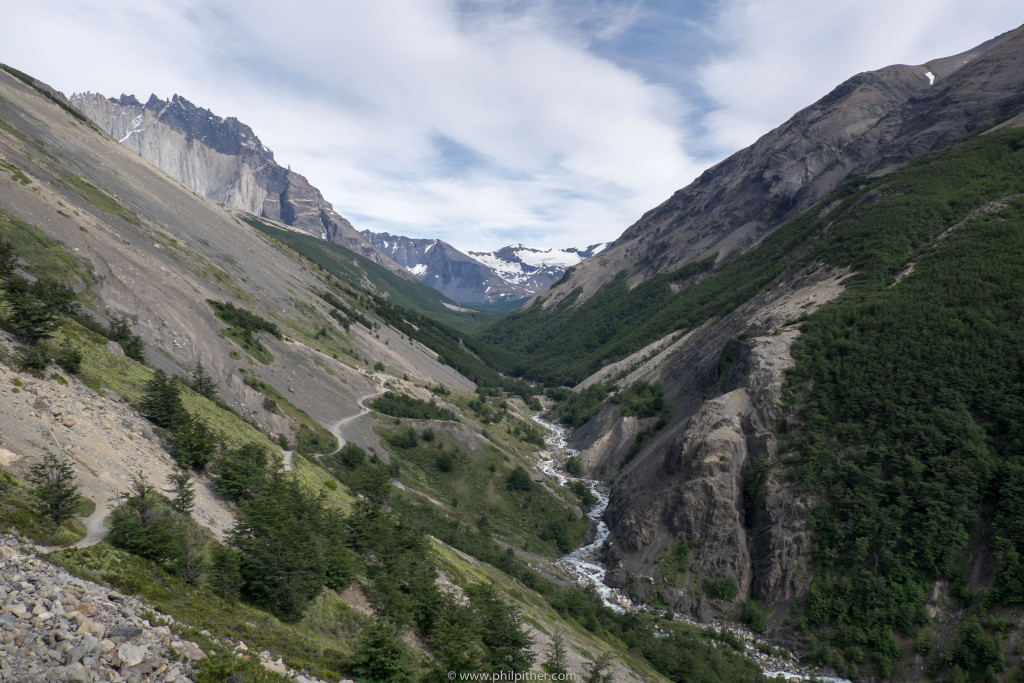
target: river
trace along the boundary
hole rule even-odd
[[[540,470],[563,486],[579,481],[584,483],[597,500],[586,515],[597,526],[593,540],[557,560],[557,564],[568,572],[580,586],[593,588],[608,607],[620,613],[629,610],[660,611],[635,602],[619,589],[605,585],[606,569],[600,560],[601,548],[610,535],[610,530],[603,517],[609,502],[609,488],[604,482],[571,476],[564,469],[567,461],[579,453],[568,445],[568,429],[545,420],[538,415],[533,415],[533,420],[548,430],[545,440],[546,450],[541,455]],[[848,679],[827,675],[816,674],[801,667],[799,671],[792,671],[785,661],[768,657],[756,648],[757,638],[751,631],[730,624],[704,623],[677,615],[675,618],[701,628],[727,629],[743,640],[747,655],[756,661],[768,677],[786,680],[819,681],[826,683],[851,683]]]

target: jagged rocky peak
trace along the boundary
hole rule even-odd
[[[240,210],[287,224],[313,235],[342,245],[404,276],[408,275],[365,240],[304,176],[276,163],[273,152],[262,143],[250,126],[233,117],[223,118],[177,94],[166,100],[152,94],[144,105],[133,95],[123,94],[118,98],[108,98],[96,92],[71,95],[70,102],[120,143],[201,195]]]

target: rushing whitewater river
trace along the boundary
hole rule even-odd
[[[564,469],[567,460],[579,453],[567,443],[568,430],[564,427],[547,421],[535,414],[532,419],[550,431],[545,438],[546,450],[542,454],[540,470],[563,487],[577,481],[583,482],[597,500],[586,516],[596,524],[596,532],[592,541],[557,560],[558,564],[573,576],[578,584],[593,587],[606,605],[618,612],[636,609],[648,609],[643,605],[638,605],[622,592],[605,584],[606,568],[600,561],[600,550],[611,533],[603,517],[609,502],[609,489],[602,481],[569,476]],[[748,655],[760,663],[767,677],[788,680],[821,681],[825,683],[851,683],[848,679],[832,676],[790,671],[779,661],[764,661],[764,655],[759,656],[755,646],[756,639],[752,633],[734,626],[716,623],[704,624],[688,619],[684,620],[698,627],[727,628],[743,639]]]
[[[534,420],[551,431],[546,438],[547,458],[540,463],[541,471],[564,486],[576,481],[583,482],[595,497],[596,501],[586,516],[596,524],[596,532],[592,541],[558,560],[558,564],[568,571],[580,585],[593,586],[606,605],[619,612],[635,607],[632,601],[622,592],[605,584],[606,569],[599,559],[601,548],[611,532],[603,518],[609,501],[608,488],[602,482],[569,476],[564,470],[565,462],[578,453],[567,445],[567,429],[536,416],[532,416]]]

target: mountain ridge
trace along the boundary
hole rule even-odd
[[[338,214],[317,189],[302,175],[277,164],[272,151],[263,144],[250,127],[234,117],[222,118],[176,94],[164,101],[154,94],[143,104],[132,94],[110,99],[98,93],[77,93],[70,96],[70,103],[123,145],[202,196],[252,214],[274,220],[344,246],[403,276],[408,276],[364,239],[347,220]]]
[[[1014,29],[957,55],[931,60],[920,66],[897,65],[855,75],[748,147],[717,164],[629,227],[597,261],[590,261],[570,269],[564,281],[553,287],[545,305],[553,305],[580,286],[584,301],[622,269],[630,270],[630,285],[713,254],[719,262],[754,245],[767,234],[813,204],[849,177],[885,172],[993,120],[1016,112],[1024,99],[1017,74],[999,64],[1013,61],[1024,39],[1024,29]],[[949,112],[936,118],[936,111]]]
[[[492,252],[478,251],[462,252],[446,242],[437,239],[408,237],[364,230],[361,234],[377,248],[420,280],[455,301],[468,305],[504,306],[537,294],[561,277],[567,268],[603,250],[608,243],[600,243],[581,249],[574,247],[562,250],[533,248],[520,244],[506,246]]]

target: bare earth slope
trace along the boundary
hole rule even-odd
[[[9,173],[0,173],[0,206],[7,214],[39,228],[73,255],[87,275],[94,310],[127,316],[149,347],[152,364],[180,374],[201,360],[231,404],[270,433],[288,433],[294,422],[263,407],[263,396],[244,382],[243,370],[255,374],[324,426],[358,410],[358,400],[376,385],[366,366],[378,358],[395,371],[461,389],[474,386],[423,346],[400,341],[399,334],[383,325],[374,333],[356,324],[347,333],[334,325],[314,291],[325,289],[324,274],[281,251],[228,210],[186,189],[97,129],[76,118],[9,73],[0,70],[0,119],[17,134],[0,129],[0,159],[26,177],[23,183]],[[206,300],[230,301],[280,325],[288,334],[282,342],[266,334],[261,340],[275,358],[269,365],[256,362],[220,333],[225,328]],[[348,357],[313,345],[313,332],[327,324],[334,349],[353,351]]]

